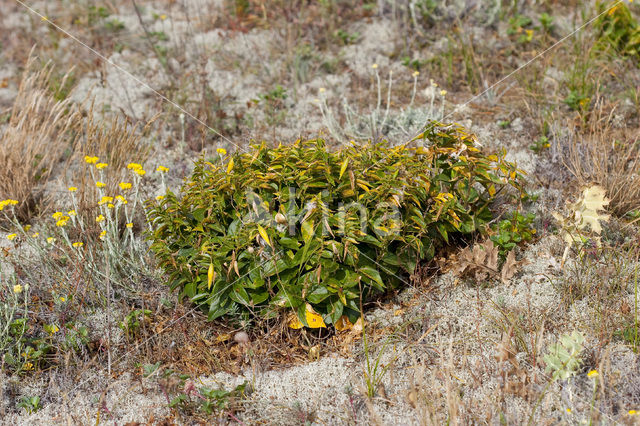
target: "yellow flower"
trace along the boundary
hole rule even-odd
[[[83,242],[75,242],[71,245],[74,247],[78,248],[83,246]]]
[[[73,186],[72,186],[67,189],[71,192],[73,192],[77,191],[78,188]]]
[[[135,169],[134,172],[135,173],[139,175],[140,176],[144,176],[146,173],[147,172],[143,169]]]
[[[100,188],[104,188],[106,185],[105,183],[98,181],[96,183],[96,187]]]
[[[52,334],[53,334],[59,331],[59,327],[58,326],[54,324],[49,327],[49,333]]]
[[[110,203],[106,206],[110,209],[113,209],[115,207],[114,204]]]
[[[26,225],[24,228],[25,232],[27,232],[31,229],[31,225]]]
[[[140,164],[136,163],[130,163],[127,165],[127,169],[133,170],[142,169],[142,166]]]
[[[166,21],[167,15],[165,14],[161,14],[159,17],[160,19],[164,21],[165,19]]]
[[[66,298],[62,296],[60,297],[59,298],[60,302],[65,302],[66,300]]]
[[[156,171],[165,173],[169,171],[169,168],[162,166],[158,166],[158,169],[157,167]]]
[[[116,195],[115,199],[121,203],[123,204],[127,204],[127,200],[121,195]]]
[[[106,163],[97,163],[96,166],[97,169],[100,170],[101,170],[107,167],[109,165]]]
[[[32,234],[32,238],[36,238],[39,237],[39,233],[38,232],[34,232],[36,233]]]
[[[13,290],[15,294],[18,294],[22,292],[23,288],[20,284],[17,284],[13,286]]]
[[[66,226],[67,223],[70,218],[67,216],[65,216],[56,222],[56,226],[58,227],[62,227]]]
[[[28,371],[32,370],[33,368],[33,364],[32,362],[28,362],[24,364],[24,369]]]
[[[85,156],[84,159],[86,163],[91,164],[96,164],[98,161],[99,160],[98,157],[94,156]]]
[[[225,155],[226,155],[227,151],[223,148],[219,148],[216,150],[218,154]]]
[[[17,236],[16,232],[11,234],[7,235],[7,239],[11,240],[10,241],[15,239]]]
[[[587,377],[592,378],[598,377],[599,374],[597,370],[592,370],[588,372]]]
[[[133,228],[133,223],[127,223],[126,226],[128,228]]]
[[[441,96],[444,96],[442,97],[446,96],[447,92],[446,90],[441,90],[440,92]]]
[[[53,219],[57,220],[61,218],[64,214],[61,212],[56,212],[52,215]]]
[[[75,210],[71,210],[66,213],[70,216],[76,216],[76,212]]]
[[[416,77],[420,74],[419,71],[415,70],[417,71],[414,71],[413,76],[414,77]]]
[[[99,234],[99,238],[101,239],[104,239],[105,235],[106,237],[107,232],[108,231],[104,230]]]
[[[97,223],[103,222],[105,219],[105,218],[101,213],[100,215],[95,218],[97,219],[95,219]]]
[[[125,182],[120,182],[119,185],[120,189],[124,191],[125,190],[131,189],[132,185],[131,183]]]
[[[327,90],[326,89],[322,87],[320,88],[319,89],[319,93],[323,93]]]
[[[109,203],[113,202],[113,197],[107,196],[103,196],[99,202],[98,201],[98,205],[103,205],[101,204]]]
[[[55,242],[55,238],[53,237],[49,237],[46,239],[47,243],[51,244]]]
[[[573,413],[572,412],[571,408],[566,408],[566,412],[569,414]]]
[[[637,414],[637,410],[631,409],[633,410],[629,410],[628,413],[629,415],[633,415],[632,416]]]
[[[378,64],[373,64],[372,67],[373,69],[377,69],[378,68]]]
[[[159,195],[154,198],[159,201],[165,198],[165,196],[163,195]]]

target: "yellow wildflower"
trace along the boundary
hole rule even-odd
[[[55,242],[55,238],[53,237],[49,237],[46,239],[47,243],[51,244]]]
[[[24,364],[24,369],[28,371],[32,370],[33,368],[33,364],[32,362],[28,362]]]
[[[70,216],[76,216],[76,212],[75,210],[71,210],[66,213]]]
[[[632,416],[638,414],[637,410],[631,409],[633,410],[629,410],[628,413],[628,414]]]
[[[566,408],[566,412],[569,414],[573,413],[572,412],[572,409],[570,408]]]
[[[61,218],[64,214],[61,212],[56,212],[52,215],[53,219],[57,220]]]
[[[105,183],[98,181],[96,183],[96,187],[100,188],[104,188],[106,185]]]
[[[441,90],[440,92],[441,96],[444,96],[442,97],[446,96],[447,92],[446,90]]]
[[[378,64],[373,64],[372,67],[372,69],[377,69],[378,68]]]
[[[218,154],[225,155],[226,155],[227,151],[223,148],[219,148],[216,150]]]
[[[154,198],[159,201],[160,201],[166,197],[163,195],[159,195]]]
[[[115,207],[114,204],[110,203],[108,205],[107,203],[107,207],[110,209],[113,209]]]
[[[135,173],[139,175],[140,176],[144,176],[146,173],[147,172],[143,169],[135,169],[134,172]]]
[[[165,14],[161,14],[159,17],[160,19],[164,21],[165,19],[166,21],[167,15]]]
[[[97,169],[100,170],[101,170],[107,167],[109,165],[106,163],[97,163],[96,166]]]
[[[125,190],[131,189],[132,185],[131,183],[125,182],[120,182],[119,185],[120,189],[124,191]]]
[[[32,238],[36,238],[39,237],[39,233],[38,232],[34,232],[36,233],[32,234]]]
[[[29,224],[24,227],[25,232],[28,232],[31,228],[31,224],[30,226]]]
[[[169,171],[169,168],[162,166],[158,166],[158,169],[157,167],[156,171],[165,173]]]
[[[83,242],[75,242],[71,245],[74,247],[78,248],[83,246]]]
[[[116,195],[115,199],[119,202],[123,204],[127,204],[127,200],[121,195]]]
[[[67,216],[65,216],[56,222],[56,226],[58,227],[62,227],[66,226],[69,219],[71,219]]]
[[[95,221],[98,223],[102,222],[106,219],[105,218],[101,213],[100,215],[96,217]]]
[[[415,70],[417,71],[414,71],[413,76],[414,77],[416,77],[420,74],[419,71]]]
[[[142,166],[140,164],[136,163],[130,163],[127,165],[127,169],[134,170],[142,169]]]
[[[77,191],[78,188],[73,186],[72,186],[67,189],[71,192],[73,192]]]
[[[588,372],[587,377],[590,378],[594,378],[598,376],[599,374],[597,370],[592,370]]]
[[[59,331],[59,327],[56,325],[54,324],[49,327],[49,332],[50,334],[54,334]]]
[[[108,231],[104,230],[99,234],[99,238],[101,239],[104,239],[105,235],[106,237],[107,232]]]
[[[13,290],[15,294],[18,294],[22,292],[23,288],[20,284],[17,284],[13,286]]]
[[[7,239],[12,240],[14,240],[17,236],[16,232],[11,234],[7,235]]]
[[[85,156],[84,159],[86,163],[91,164],[96,164],[98,161],[99,160],[98,157],[94,156]]]
[[[103,205],[101,204],[109,203],[113,202],[113,197],[109,196],[103,196],[99,202],[98,201],[98,205]]]
[[[62,296],[60,297],[59,298],[60,302],[65,302],[66,300],[66,298]]]
[[[128,228],[133,228],[133,223],[127,223],[126,226]]]

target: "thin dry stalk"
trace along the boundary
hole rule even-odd
[[[599,118],[591,120],[591,125],[586,135],[571,138],[568,145],[568,154],[562,159],[565,166],[576,178],[581,186],[596,184],[603,186],[607,191],[607,196],[611,199],[610,206],[613,212],[617,215],[622,216],[629,212],[640,208],[640,143],[637,135],[631,135],[627,129],[613,129],[612,124],[615,107],[608,113],[603,112],[605,107],[600,101],[597,110],[592,116]],[[574,134],[575,128],[569,133]]]
[[[21,84],[11,112],[9,123],[0,137],[0,198],[13,198],[20,202],[16,210],[19,219],[26,220],[38,212],[46,209],[50,201],[45,194],[45,188],[56,170],[66,166],[71,156],[67,153],[76,151],[77,141],[73,133],[78,123],[78,113],[72,109],[72,104],[67,100],[57,101],[49,88],[53,69],[50,62],[44,65],[41,70],[34,72],[33,68],[37,59],[32,55],[28,60]],[[69,74],[68,72],[63,78],[62,87]]]

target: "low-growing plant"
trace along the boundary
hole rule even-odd
[[[151,315],[152,311],[147,309],[134,309],[125,316],[124,320],[119,323],[119,327],[125,332],[128,338],[132,338],[139,333],[143,322],[148,321],[148,317]]]
[[[536,231],[532,226],[535,216],[534,212],[523,215],[514,210],[507,219],[502,220],[492,227],[495,234],[490,237],[493,242],[499,247],[499,254],[503,257],[519,243],[531,241]]]
[[[40,401],[40,396],[33,396],[29,397],[27,396],[23,396],[18,403],[18,407],[23,408],[27,414],[31,414],[37,411],[41,408]]]
[[[543,356],[546,364],[546,371],[552,373],[552,379],[567,379],[575,375],[582,362],[581,355],[585,338],[581,333],[574,331],[572,333],[561,336],[557,343],[549,345],[547,355]]]
[[[637,21],[631,13],[625,2],[617,2],[607,13],[602,13],[608,8],[613,4],[609,2],[598,2],[597,6],[598,10],[601,14],[595,22],[594,26],[598,35],[598,44],[603,49],[613,49],[617,54],[638,59],[640,54],[640,27]]]
[[[459,238],[477,232],[486,233],[491,216],[490,203],[509,185],[522,194],[522,172],[504,159],[505,151],[499,155],[483,155],[474,136],[457,126],[433,122],[414,140],[424,146],[414,147],[407,145],[390,148],[382,144],[355,145],[333,152],[326,150],[323,140],[299,141],[293,145],[269,148],[265,145],[254,146],[253,152],[226,156],[221,149],[217,157],[197,160],[193,174],[183,185],[181,198],[169,190],[163,199],[150,204],[151,248],[167,274],[169,285],[207,310],[210,320],[226,315],[247,320],[255,315],[270,318],[285,310],[294,310],[302,324],[309,327],[309,317],[318,326],[335,323],[344,315],[352,322],[359,317],[360,283],[364,299],[406,282],[402,276],[413,273],[419,261],[432,259],[436,251]]]

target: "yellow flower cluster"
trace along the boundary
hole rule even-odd
[[[7,239],[11,240],[10,241],[14,240],[17,236],[17,234],[13,233],[8,235],[7,234]]]
[[[112,203],[114,199],[110,196],[103,196],[99,202],[98,201],[98,205],[102,205],[108,203]]]
[[[0,201],[0,211],[2,211],[6,206],[13,205],[17,205],[19,201],[11,199],[5,199],[7,200]]]
[[[70,216],[66,216],[61,212],[55,212],[52,216],[55,221],[56,219],[56,226],[60,227],[64,227],[70,219]],[[72,210],[70,213],[73,212],[73,215],[75,215],[75,211]]]
[[[85,156],[84,159],[87,164],[96,164],[99,160],[100,159],[96,156]]]
[[[165,173],[169,171],[169,168],[165,167],[160,165],[156,170],[156,171],[160,172]]]
[[[74,242],[72,245],[73,247],[78,248],[83,246],[83,242]]]
[[[101,170],[107,167],[109,165],[106,163],[97,163],[96,166],[97,169],[100,170]]]
[[[96,187],[100,188],[104,188],[106,185],[106,184],[100,181],[97,181],[96,183]]]
[[[120,189],[124,191],[132,188],[132,184],[128,182],[120,182],[119,185]]]

